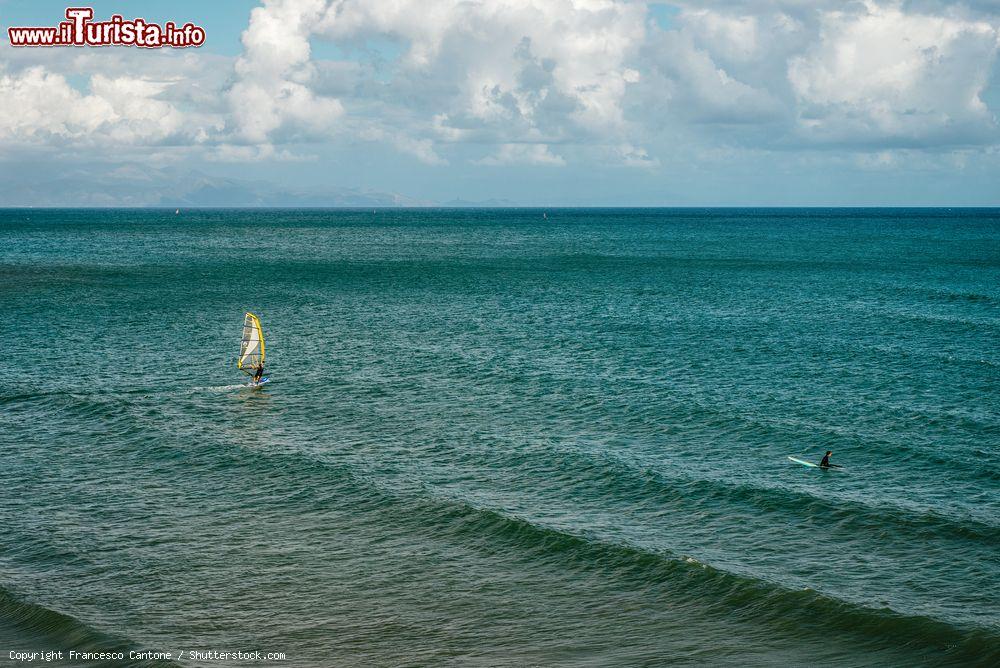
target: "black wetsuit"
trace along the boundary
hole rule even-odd
[[[263,366],[259,366],[261,367],[258,367],[253,378],[254,382],[259,382],[261,379],[263,375]]]
[[[829,455],[824,455],[824,456],[819,466],[822,467],[830,467],[831,465],[829,461]]]

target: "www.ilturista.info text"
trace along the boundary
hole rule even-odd
[[[83,7],[72,7],[65,10],[66,21],[60,22],[57,26],[41,27],[9,27],[8,34],[11,46],[19,47],[64,46],[134,46],[146,48],[174,48],[197,47],[205,43],[206,36],[205,29],[190,22],[178,27],[173,21],[162,25],[147,22],[141,18],[126,20],[120,15],[114,15],[107,21],[93,22],[93,8]]]

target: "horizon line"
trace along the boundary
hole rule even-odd
[[[302,205],[197,205],[192,206],[170,205],[128,205],[106,206],[84,205],[0,205],[0,211],[49,210],[179,210],[183,211],[216,210],[308,210],[375,211],[426,210],[444,209],[463,210],[544,210],[577,209],[608,210],[667,210],[690,209],[925,209],[929,210],[944,209],[1000,209],[1000,203],[976,205],[957,204],[953,205],[932,205],[922,204],[906,205],[894,204],[836,205],[814,204],[800,205],[778,204],[723,204],[631,205],[476,205],[450,205],[446,204],[390,206]]]

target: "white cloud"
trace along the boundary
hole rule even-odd
[[[96,97],[88,98],[69,85],[64,76],[47,72],[43,67],[33,67],[20,74],[6,74],[0,78],[0,105],[3,109],[17,111],[0,115],[0,132],[5,138],[27,140],[44,139],[52,137],[67,138],[87,137],[113,117],[113,110],[108,102]]]
[[[252,11],[249,25],[243,36],[244,54],[236,62],[235,69],[237,80],[228,93],[235,133],[250,143],[268,143],[276,131],[284,130],[292,137],[304,132],[314,135],[328,133],[334,129],[334,123],[343,112],[343,106],[338,99],[316,95],[309,85],[313,75],[310,59],[309,35],[327,6],[326,0],[267,0],[264,5]]]
[[[93,75],[90,86],[93,97],[103,101],[111,108],[113,117],[108,124],[108,134],[113,141],[129,144],[151,138],[163,138],[172,136],[184,128],[184,116],[171,105],[157,98],[165,89],[168,83],[129,77],[110,78],[102,75]]]
[[[379,142],[428,166],[467,165],[469,155],[485,155],[479,165],[558,165],[588,163],[656,167],[684,149],[696,157],[720,150],[807,150],[832,147],[875,155],[904,147],[912,149],[970,147],[984,152],[998,143],[998,125],[985,93],[995,67],[1000,21],[987,7],[924,0],[906,3],[775,0],[681,1],[667,28],[655,27],[640,0],[266,0],[250,14],[239,58],[227,58],[202,51],[156,52],[134,49],[33,49],[0,51],[0,107],[16,111],[0,116],[0,146],[55,146],[89,155],[155,147],[162,161],[184,155],[229,162],[297,160],[300,145]],[[314,47],[318,41],[332,42],[334,56],[318,60]],[[360,52],[377,54],[370,63]]]
[[[434,144],[430,139],[412,137],[400,132],[393,132],[376,123],[363,123],[358,128],[358,136],[365,140],[387,142],[403,153],[411,155],[426,165],[436,166],[448,164],[434,149]]]
[[[306,156],[293,153],[286,149],[276,149],[272,144],[244,145],[221,144],[212,148],[206,152],[205,159],[212,162],[227,162],[240,163],[268,161],[273,162],[307,162],[315,160],[315,156]]]
[[[770,120],[779,114],[782,106],[768,90],[755,87],[739,79],[731,72],[715,61],[711,52],[696,45],[689,35],[683,32],[661,33],[661,42],[650,46],[648,59],[653,74],[646,81],[647,105],[662,114],[664,109],[672,118],[700,123],[754,123]]]
[[[901,147],[940,148],[994,145],[998,140],[996,119],[982,97],[995,63],[1000,21],[996,15],[978,14],[958,3],[944,7],[932,1],[903,4],[895,1],[846,3],[824,0],[806,4],[787,0],[682,2],[669,30],[653,29],[642,61],[644,81],[638,101],[630,106],[638,125],[661,133],[688,124],[701,143],[790,150],[810,150],[819,147],[868,152]]]
[[[907,144],[976,143],[995,138],[996,120],[980,96],[988,80],[998,47],[998,29],[988,22],[967,20],[949,14],[934,15],[905,13],[898,2],[881,5],[868,1],[861,12],[830,11],[823,14],[819,41],[813,49],[790,60],[787,73],[799,104],[799,134],[808,139],[838,142],[898,142]]]
[[[620,164],[627,167],[632,167],[653,168],[659,166],[659,159],[651,158],[646,149],[626,143],[615,147],[615,153]]]
[[[39,65],[0,76],[0,108],[14,112],[0,115],[0,141],[17,144],[71,143],[90,147],[132,145],[153,145],[169,141],[197,144],[205,137],[214,120],[208,115],[186,115],[160,97],[172,82],[133,76],[109,76],[94,74],[89,81],[89,93],[84,93],[71,86],[66,77]]]
[[[759,18],[754,15],[735,15],[704,8],[686,10],[678,18],[687,31],[699,37],[701,41],[715,45],[717,53],[725,56],[732,60],[750,60],[758,54],[760,37],[759,32]]]
[[[546,144],[515,144],[509,143],[500,145],[495,154],[479,160],[475,164],[495,166],[520,165],[549,166],[564,166],[567,162],[560,156],[552,153]]]
[[[637,80],[640,72],[628,66],[644,39],[644,5],[611,0],[511,0],[503,3],[438,0],[382,2],[362,0],[338,0],[332,3],[317,31],[332,40],[360,40],[381,35],[405,46],[393,75],[392,88],[400,96],[391,103],[405,104],[415,117],[409,120],[425,131],[433,128],[439,138],[460,137],[495,143],[544,142],[625,133],[622,103],[628,84]]]

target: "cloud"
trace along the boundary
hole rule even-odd
[[[823,14],[819,41],[812,49],[789,60],[788,75],[799,105],[798,135],[812,141],[893,145],[975,144],[996,140],[996,119],[981,98],[1000,44],[998,30],[988,22],[967,20],[950,15],[909,14],[897,3],[881,5],[868,1],[860,12],[829,11]]]
[[[1000,35],[1000,8],[988,2],[950,3],[939,0],[844,2],[837,0],[678,0],[668,23],[657,25],[644,2],[621,0],[266,0],[249,14],[240,57],[228,58],[200,51],[156,52],[134,49],[6,49],[0,53],[0,106],[17,111],[0,118],[0,145],[108,156],[155,148],[163,160],[187,158],[234,162],[301,161],[301,146],[377,142],[426,166],[607,164],[652,168],[686,157],[729,152],[844,150],[877,155],[894,149],[990,151],[1000,140],[990,93]]]
[[[650,45],[647,54],[651,72],[646,81],[646,105],[661,110],[666,109],[673,118],[696,123],[721,123],[736,124],[769,121],[780,114],[783,106],[769,90],[755,87],[739,79],[736,74],[717,63],[712,52],[697,46],[689,34],[681,31],[662,34],[660,43]]]
[[[392,107],[405,101],[413,126],[423,132],[433,128],[442,142],[454,138],[494,143],[537,142],[581,139],[626,131],[621,105],[628,84],[638,73],[627,64],[643,41],[645,28],[643,5],[609,0],[513,0],[502,3],[477,3],[454,0],[382,2],[343,0],[333,2],[316,31],[325,38],[340,41],[362,41],[376,37],[391,39],[404,47],[391,75],[391,98],[383,101]]]
[[[653,168],[658,167],[660,163],[658,159],[650,157],[646,149],[626,143],[614,148],[614,154],[617,159],[617,162],[623,166],[632,167]]]
[[[267,143],[277,131],[285,131],[285,139],[297,138],[304,133],[312,136],[325,134],[333,130],[335,121],[344,113],[340,100],[315,94],[310,85],[314,70],[311,64],[309,35],[327,6],[325,0],[267,0],[264,5],[252,11],[248,28],[243,34],[244,53],[235,63],[236,82],[228,92],[234,131],[238,137],[250,143]]]
[[[564,166],[567,162],[560,156],[552,153],[546,144],[513,144],[509,143],[500,145],[496,153],[475,162],[475,164],[496,166],[517,165],[556,166]]]
[[[630,108],[638,126],[662,133],[688,124],[700,143],[804,151],[820,148],[872,152],[903,147],[937,150],[969,146],[989,147],[998,143],[996,116],[984,100],[998,49],[998,16],[960,4],[881,2],[844,3],[821,0],[807,4],[785,0],[683,3],[669,30],[653,29],[644,50],[642,86]]]
[[[172,142],[198,143],[206,137],[213,120],[209,115],[185,115],[172,104],[159,99],[171,82],[131,76],[110,76],[95,74],[89,78],[89,93],[83,93],[72,87],[64,75],[51,72],[40,65],[0,76],[0,108],[17,111],[0,115],[0,141],[16,144],[71,144],[93,147],[141,144],[154,145]]]
[[[684,10],[679,19],[688,33],[697,36],[701,41],[715,46],[717,54],[732,60],[750,60],[757,55],[761,47],[760,18],[755,15],[737,15],[724,13],[705,8]]]
[[[231,108],[231,127],[238,140],[248,144],[354,136],[387,143],[429,165],[448,164],[437,148],[453,143],[478,143],[498,146],[494,160],[520,159],[551,162],[551,158],[535,149],[513,149],[506,145],[538,145],[556,142],[603,143],[627,141],[630,130],[622,109],[628,86],[640,80],[642,74],[630,64],[645,39],[645,6],[619,0],[511,0],[502,4],[444,0],[373,2],[365,0],[269,0],[254,10],[243,38],[245,51],[234,67],[237,79],[228,94]],[[389,59],[385,85],[372,84],[373,68],[313,63],[311,40],[330,40],[340,46],[364,45],[373,40],[398,45],[398,55]]]
[[[65,78],[60,75],[50,73],[41,67],[34,67],[21,74],[14,75],[8,74],[0,77],[0,102],[4,109],[19,111],[0,115],[0,131],[6,138],[30,141],[35,139],[87,137],[112,117],[113,111],[110,104],[96,97],[89,100],[69,85]]]
[[[361,124],[358,128],[357,135],[364,140],[388,142],[401,152],[412,155],[424,164],[433,166],[449,164],[435,152],[433,142],[426,138],[415,138],[400,132],[394,132],[389,130],[377,123]]]
[[[224,162],[241,163],[266,161],[271,162],[308,162],[316,160],[316,156],[311,156],[296,154],[286,149],[276,149],[272,144],[243,145],[221,144],[206,153],[205,159],[212,162]]]

